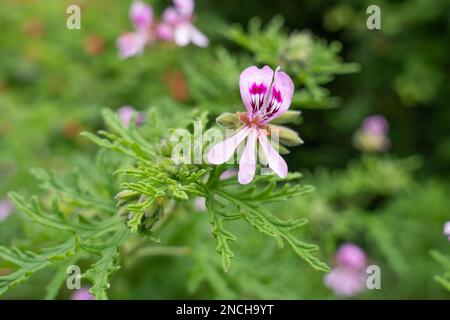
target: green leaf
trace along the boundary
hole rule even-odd
[[[216,250],[221,255],[222,259],[222,265],[224,270],[228,271],[231,265],[231,261],[234,255],[229,246],[229,241],[236,241],[236,237],[232,233],[225,229],[223,224],[224,218],[216,213],[219,210],[215,204],[215,202],[207,200],[206,204],[209,214],[210,223],[212,228],[212,235],[216,238],[218,242]]]
[[[443,275],[439,276],[435,276],[434,279],[444,287],[444,288],[450,292],[450,257],[448,257],[441,253],[435,250],[431,250],[431,255],[435,260],[441,264],[446,271]]]
[[[104,249],[101,253],[101,258],[96,263],[95,262],[87,272],[83,274],[83,277],[91,281],[94,285],[90,288],[90,292],[95,296],[97,300],[108,300],[107,291],[110,287],[109,280],[112,273],[120,268],[118,264],[118,250],[115,246],[110,248]]]
[[[74,255],[78,248],[78,240],[73,238],[62,244],[51,248],[44,249],[42,253],[38,254],[28,251],[24,252],[16,248],[11,249],[1,246],[0,247],[0,259],[7,261],[18,266],[18,269],[12,273],[5,276],[0,276],[0,295],[23,282],[36,272],[47,267],[55,261],[63,261]]]
[[[308,220],[300,218],[288,220],[284,220],[274,215],[268,210],[264,206],[270,203],[275,202],[285,201],[292,197],[298,197],[310,192],[314,189],[310,186],[304,186],[298,185],[292,186],[286,184],[280,188],[276,187],[277,178],[270,176],[261,176],[254,180],[261,183],[263,181],[267,184],[263,187],[256,183],[246,187],[238,184],[235,179],[227,181],[214,180],[213,184],[207,186],[208,190],[207,204],[210,214],[210,218],[213,228],[213,233],[219,242],[218,249],[222,256],[223,265],[225,270],[228,270],[232,256],[231,252],[228,245],[228,241],[234,240],[234,236],[224,229],[221,218],[228,219],[243,219],[258,231],[274,238],[277,242],[280,248],[286,243],[301,257],[309,263],[314,269],[327,272],[331,269],[323,262],[311,254],[318,250],[318,246],[301,241],[292,234],[292,231],[306,224]],[[298,178],[298,175],[290,178]]]

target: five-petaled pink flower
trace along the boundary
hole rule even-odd
[[[150,41],[154,39],[152,28],[153,18],[153,8],[141,1],[134,1],[130,10],[130,17],[133,23],[135,31],[133,32],[125,32],[117,41],[117,46],[119,50],[119,56],[124,59],[137,55],[143,52],[144,48]]]
[[[185,46],[192,42],[194,44],[200,47],[207,47],[209,42],[208,38],[193,25],[194,0],[173,0],[174,6],[165,9],[163,13],[162,22],[157,27],[157,35],[160,40],[173,41],[179,46]]]
[[[239,144],[246,139],[246,145],[239,163],[238,181],[242,184],[247,184],[251,182],[255,174],[256,166],[256,153],[257,143],[261,147],[267,159],[269,167],[279,176],[283,178],[287,176],[288,170],[287,165],[285,161],[273,147],[268,138],[269,133],[268,124],[272,119],[276,118],[288,110],[291,102],[294,90],[294,85],[291,79],[286,73],[279,71],[279,66],[274,72],[270,67],[266,66],[261,69],[251,66],[242,72],[240,78],[240,90],[242,99],[248,113],[241,113],[241,121],[245,124],[235,135],[228,139],[215,145],[210,151],[208,155],[208,161],[213,164],[221,164],[226,162],[231,158]]]

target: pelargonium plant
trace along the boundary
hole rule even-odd
[[[288,247],[315,270],[327,272],[331,269],[316,256],[319,246],[300,240],[297,230],[307,224],[305,217],[287,217],[269,210],[271,204],[295,198],[297,202],[315,189],[298,181],[302,174],[290,172],[282,155],[289,152],[288,148],[302,143],[298,133],[284,125],[298,120],[300,111],[289,110],[291,105],[298,107],[300,103],[322,107],[332,99],[321,85],[328,83],[334,74],[353,72],[354,66],[342,63],[336,50],[312,38],[305,44],[310,47],[306,56],[293,55],[301,60],[293,62],[291,53],[304,50],[296,45],[285,47],[286,42],[296,37],[286,35],[275,18],[266,31],[254,27],[250,37],[242,30],[232,29],[229,38],[254,53],[241,61],[224,49],[217,52],[220,75],[214,70],[216,83],[226,82],[225,90],[203,93],[208,76],[190,61],[183,66],[192,89],[192,101],[198,109],[188,105],[165,104],[164,99],[150,101],[154,106],[144,113],[135,111],[131,106],[123,106],[115,112],[105,108],[102,113],[106,127],[96,133],[82,132],[83,136],[100,147],[96,158],[81,163],[79,168],[68,176],[38,169],[32,171],[42,191],[40,196],[25,196],[15,192],[10,193],[10,198],[18,212],[32,222],[38,236],[45,232],[45,242],[37,241],[38,247],[0,247],[0,259],[8,265],[8,273],[0,275],[0,295],[17,286],[42,269],[51,268],[57,275],[45,287],[45,298],[52,299],[59,296],[60,289],[65,284],[67,268],[73,265],[84,265],[81,271],[82,289],[72,298],[89,299],[107,299],[110,288],[115,286],[110,277],[123,265],[139,256],[136,252],[143,248],[150,251],[163,252],[172,244],[160,233],[181,229],[183,234],[197,232],[180,227],[180,219],[202,219],[211,232],[206,235],[215,239],[216,250],[205,250],[205,241],[190,241],[187,235],[180,237],[189,247],[187,251],[199,265],[204,256],[214,264],[214,272],[228,272],[235,257],[234,248],[247,239],[237,239],[232,224],[246,224],[258,232],[275,240],[279,248]],[[174,0],[173,5],[164,11],[160,20],[156,19],[152,7],[140,0],[131,5],[130,16],[134,30],[120,37],[117,44],[121,58],[128,58],[143,53],[146,47],[158,41],[170,41],[181,47],[190,43],[203,47],[208,45],[208,40],[194,25],[194,0]],[[178,129],[186,135],[189,147],[202,150],[201,161],[178,162],[174,160],[180,142],[175,134]],[[240,94],[245,108],[242,112],[233,112],[234,97]],[[214,115],[227,110],[215,119],[221,130],[209,122],[205,104]],[[224,141],[209,139],[224,128],[230,134]],[[249,61],[257,61],[271,66],[243,68]],[[199,122],[202,140],[195,140]],[[333,68],[320,68],[321,64],[333,65]],[[201,215],[185,214],[194,210]],[[233,162],[236,149],[238,164]],[[322,59],[308,59],[320,54]],[[192,154],[188,151],[186,159],[191,160]],[[266,45],[268,38],[275,47]],[[222,109],[211,108],[210,103]]]
[[[282,144],[293,145],[302,141],[293,130],[272,124],[277,119],[282,124],[298,116],[298,112],[287,113],[294,90],[294,84],[288,75],[277,68],[274,73],[268,65],[260,69],[253,65],[242,72],[239,86],[247,112],[220,116],[217,122],[236,128],[234,137],[212,147],[208,156],[211,163],[180,163],[173,160],[178,141],[167,135],[167,129],[155,125],[167,115],[168,110],[152,109],[148,112],[144,123],[137,121],[140,115],[129,107],[121,108],[117,114],[105,109],[104,116],[108,131],[102,130],[96,135],[86,132],[82,134],[103,148],[97,159],[96,170],[91,165],[78,173],[73,185],[68,184],[55,175],[41,170],[33,172],[47,193],[45,200],[34,197],[30,200],[16,193],[9,194],[18,209],[34,221],[58,234],[59,243],[39,253],[27,252],[0,247],[0,257],[18,266],[16,271],[0,278],[0,294],[21,283],[34,273],[59,260],[61,272],[81,259],[97,259],[80,277],[92,283],[89,291],[98,299],[106,299],[110,275],[119,268],[121,248],[134,241],[137,234],[159,244],[158,230],[168,223],[165,217],[176,214],[176,207],[188,205],[190,199],[202,199],[201,211],[206,209],[212,233],[218,243],[216,249],[221,256],[222,267],[227,272],[234,256],[231,243],[238,239],[225,225],[229,220],[243,220],[258,231],[276,239],[280,248],[287,244],[316,270],[329,271],[329,267],[312,254],[318,247],[300,240],[293,234],[294,230],[306,224],[304,218],[283,219],[267,210],[267,204],[301,196],[312,191],[312,187],[288,183],[299,178],[300,174],[289,174],[285,162],[275,149]],[[184,114],[177,125],[188,133],[193,121],[207,127],[207,114],[194,110],[190,118]],[[260,146],[268,165],[276,174],[255,175],[256,167],[256,145]],[[234,164],[223,164],[246,137],[246,148],[240,160],[237,177]],[[48,298],[54,297],[63,283],[54,281],[49,286]],[[269,140],[276,132],[280,139],[273,146]],[[201,144],[202,149],[206,150],[211,141],[206,138]],[[97,174],[102,174],[95,184],[91,182]],[[171,126],[175,123],[176,117],[171,117]]]

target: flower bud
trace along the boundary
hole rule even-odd
[[[303,143],[303,141],[294,130],[290,129],[286,127],[273,125],[269,125],[270,130],[272,135],[278,135],[279,141],[282,144],[286,146],[294,146],[299,145]]]
[[[218,117],[217,117],[216,121],[220,126],[228,128],[237,128],[239,125],[239,116],[235,113],[223,113],[223,114]]]
[[[274,148],[279,154],[284,154],[282,155],[289,154],[290,152],[290,150],[285,147],[280,143],[274,142],[276,141],[271,141],[271,143]]]
[[[288,149],[282,145],[280,143],[278,146],[278,150],[279,154],[285,155],[290,153],[289,149]]]
[[[292,111],[288,110],[279,116],[272,120],[271,119],[271,124],[280,124],[291,123],[296,122],[301,114],[301,112],[299,111]]]
[[[129,190],[124,190],[120,192],[115,196],[116,201],[117,200],[128,200],[134,198],[139,195],[139,193],[135,191]]]

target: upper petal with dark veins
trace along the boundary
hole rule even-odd
[[[248,111],[250,120],[263,108],[264,101],[265,101],[270,89],[271,84],[273,79],[273,71],[270,67],[266,66],[260,69],[254,66],[245,69],[241,74],[240,79],[240,90],[242,99]]]
[[[289,109],[294,91],[294,86],[293,82],[289,76],[285,72],[279,71],[279,67],[275,72],[274,79],[271,89],[270,95],[263,111],[263,123],[266,123],[280,115]]]

